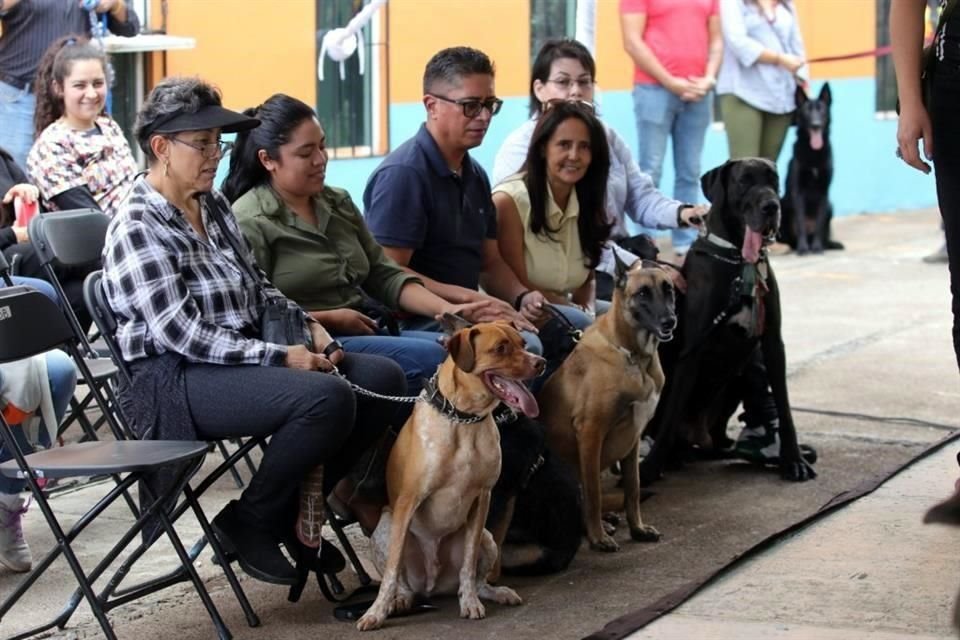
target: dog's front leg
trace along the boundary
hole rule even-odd
[[[597,551],[610,552],[617,551],[619,547],[614,538],[604,531],[601,518],[602,506],[600,480],[603,431],[596,425],[576,425],[580,476],[583,493],[583,516],[590,548]]]
[[[397,584],[407,536],[412,519],[420,503],[419,497],[408,496],[401,496],[397,501],[393,511],[393,519],[390,534],[388,551],[380,586],[376,600],[357,623],[357,629],[362,631],[380,628],[393,609],[397,590]]]
[[[770,302],[767,312],[767,325],[762,338],[762,351],[768,375],[768,379],[777,408],[779,422],[780,452],[780,468],[781,476],[791,481],[806,481],[816,477],[816,472],[804,459],[800,452],[795,425],[792,419],[786,380],[785,350],[781,335],[781,311],[779,305],[779,294],[776,280],[771,270],[769,280],[770,291],[767,297]]]
[[[458,592],[460,607],[460,614],[462,618],[481,619],[485,617],[485,609],[479,598],[477,587],[478,554],[480,549],[481,537],[489,508],[491,494],[489,489],[484,489],[480,493],[468,516],[464,532],[464,548],[463,563],[460,571]]]
[[[623,480],[626,515],[632,540],[642,542],[656,542],[661,538],[661,534],[653,527],[642,523],[640,512],[639,450],[639,440],[621,462],[621,468],[623,475]]]
[[[818,202],[816,209],[815,230],[811,245],[811,249],[813,253],[823,253],[828,232],[827,225],[827,201],[825,197]]]

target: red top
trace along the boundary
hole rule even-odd
[[[709,40],[708,19],[718,14],[718,0],[620,0],[620,13],[625,14],[646,14],[647,20],[643,40],[667,71],[676,77],[704,76],[709,54]],[[656,80],[635,66],[634,84],[657,84]]]

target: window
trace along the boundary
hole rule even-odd
[[[572,38],[575,34],[576,8],[576,0],[530,0],[531,29],[530,34],[530,59],[531,65],[539,50],[546,40],[558,38]]]
[[[887,113],[894,112],[897,98],[897,90],[892,55],[877,57],[876,63],[875,80],[876,88],[875,111],[879,113]],[[889,12],[891,0],[876,0],[876,47],[886,46],[890,44],[889,31]]]
[[[385,154],[387,150],[386,82],[387,46],[385,11],[389,10],[384,5],[372,17],[370,21],[362,30],[361,48],[343,63],[343,78],[340,64],[325,56],[322,62],[324,79],[317,79],[317,113],[324,127],[331,158],[365,157]],[[316,0],[317,30],[317,54],[319,55],[323,36],[330,30],[344,27],[364,6],[363,0]],[[361,74],[361,52],[363,60],[363,68]]]

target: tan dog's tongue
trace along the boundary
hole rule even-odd
[[[823,145],[823,134],[822,130],[818,130],[814,131],[813,130],[809,132],[810,139],[810,143],[811,149],[816,150],[822,149]]]
[[[535,399],[525,385],[516,381],[503,378],[497,379],[506,389],[505,393],[496,393],[497,396],[513,409],[522,413],[531,418],[536,418],[539,414],[539,407]]]
[[[753,230],[748,226],[745,231],[742,248],[742,256],[747,263],[755,264],[759,259],[760,251],[763,244],[763,237],[760,233]]]

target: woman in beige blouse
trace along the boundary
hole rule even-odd
[[[502,182],[494,189],[493,198],[497,211],[499,249],[504,259],[528,289],[539,291],[579,329],[591,324],[596,312],[594,272],[611,229],[604,212],[605,189],[610,163],[609,149],[603,124],[594,116],[592,104],[578,101],[557,101],[548,103],[548,109],[539,119],[532,136],[526,160],[520,172]],[[537,310],[523,309],[528,302],[520,295],[515,304],[530,317],[537,316]],[[547,319],[540,310],[541,321]]]

